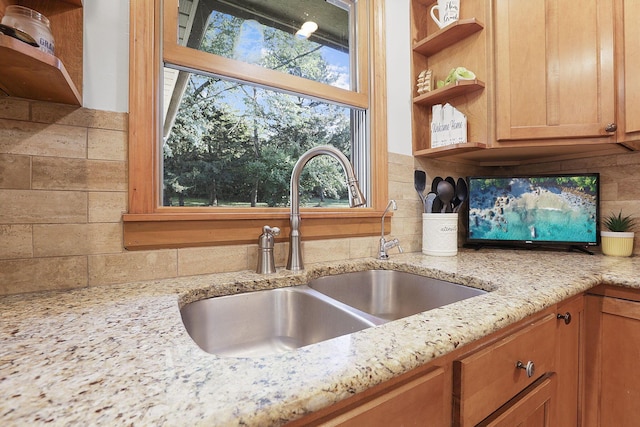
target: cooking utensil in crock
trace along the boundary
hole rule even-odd
[[[435,176],[431,184],[431,192],[437,193],[437,186],[439,182],[443,181],[443,178],[439,176]]]
[[[425,200],[424,191],[426,187],[426,173],[421,170],[414,170],[414,187],[419,196],[424,209]]]
[[[442,203],[442,209],[439,211],[442,213],[452,213],[452,207],[451,202],[454,197],[455,193],[454,186],[451,185],[449,181],[444,180],[437,184],[437,194],[438,198]]]
[[[455,195],[456,193],[455,199],[457,202],[453,210],[454,212],[458,212],[462,207],[464,203],[468,196],[468,189],[466,181],[462,178],[458,178],[455,190]]]

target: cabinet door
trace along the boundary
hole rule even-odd
[[[580,392],[582,380],[583,345],[584,309],[584,296],[580,295],[563,303],[558,306],[558,317],[556,325],[556,359],[555,364],[557,376],[557,394],[556,417],[558,426],[578,426],[581,412],[581,396]]]
[[[640,353],[640,302],[605,297],[602,303],[601,338],[600,419],[602,425],[608,425],[620,427],[627,427],[638,426],[640,418],[640,372],[638,368],[638,360]]]
[[[447,406],[445,402],[446,395],[445,390],[445,372],[441,367],[389,391],[341,415],[319,424],[323,426],[383,427],[394,426],[421,426],[444,427],[449,424],[444,410]]]
[[[640,3],[636,0],[621,0],[615,4],[622,7],[616,8],[616,38],[621,41],[617,44],[616,58],[618,69],[617,73],[619,101],[618,110],[618,121],[619,125],[618,138],[622,141],[640,141],[640,99],[638,95],[640,91],[640,45],[640,37]]]
[[[550,374],[540,379],[513,399],[506,405],[487,419],[477,425],[480,427],[511,427],[515,426],[524,427],[537,427],[564,426],[564,424],[556,423],[553,420],[552,409],[555,404],[556,388],[556,374]]]
[[[577,1],[555,0],[523,1],[497,0],[494,2],[496,111],[496,136],[498,141],[602,137],[614,140],[614,136],[607,137],[606,124],[615,122],[613,27],[613,5],[611,0],[583,0]]]

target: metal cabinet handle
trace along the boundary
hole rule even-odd
[[[557,314],[557,319],[564,319],[564,323],[567,325],[571,323],[571,314],[568,312],[564,313],[566,314]]]
[[[605,131],[609,133],[616,132],[617,130],[617,124],[615,123],[610,123],[606,125],[604,129],[605,129]]]
[[[526,371],[527,375],[529,378],[533,376],[535,372],[535,367],[533,362],[532,361],[528,361],[525,366],[520,360],[516,364],[516,368],[523,369]]]

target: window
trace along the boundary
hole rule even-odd
[[[379,234],[379,217],[386,204],[386,122],[384,96],[384,39],[379,17],[383,14],[382,0],[299,0],[294,8],[289,0],[167,0],[131,3],[131,36],[129,213],[124,215],[126,248],[135,249],[254,242],[265,223],[288,231],[288,192],[290,171],[298,156],[315,144],[332,144],[350,156],[368,197],[369,208],[344,209],[346,190],[339,164],[325,155],[307,164],[301,187],[307,190],[301,197],[310,207],[302,210],[302,231],[305,239]]]

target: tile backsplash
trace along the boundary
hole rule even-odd
[[[0,101],[0,295],[46,290],[108,285],[125,282],[250,269],[254,269],[257,262],[257,245],[134,251],[123,249],[121,216],[127,209],[127,114],[93,110],[62,105],[2,97]],[[393,215],[391,237],[398,237],[406,252],[421,251],[421,205],[413,186],[413,169],[420,168],[427,171],[428,183],[435,175],[456,177],[487,172],[487,169],[439,160],[424,160],[389,152],[389,196],[397,201],[398,209]],[[626,155],[539,164],[518,168],[520,173],[591,171],[600,172],[602,177],[602,213],[620,210],[640,215],[640,152]],[[303,242],[307,263],[376,256],[379,236]],[[284,266],[287,245],[279,242],[276,246],[276,265]],[[640,245],[636,241],[636,253],[640,252]],[[513,169],[499,171],[513,174]]]

